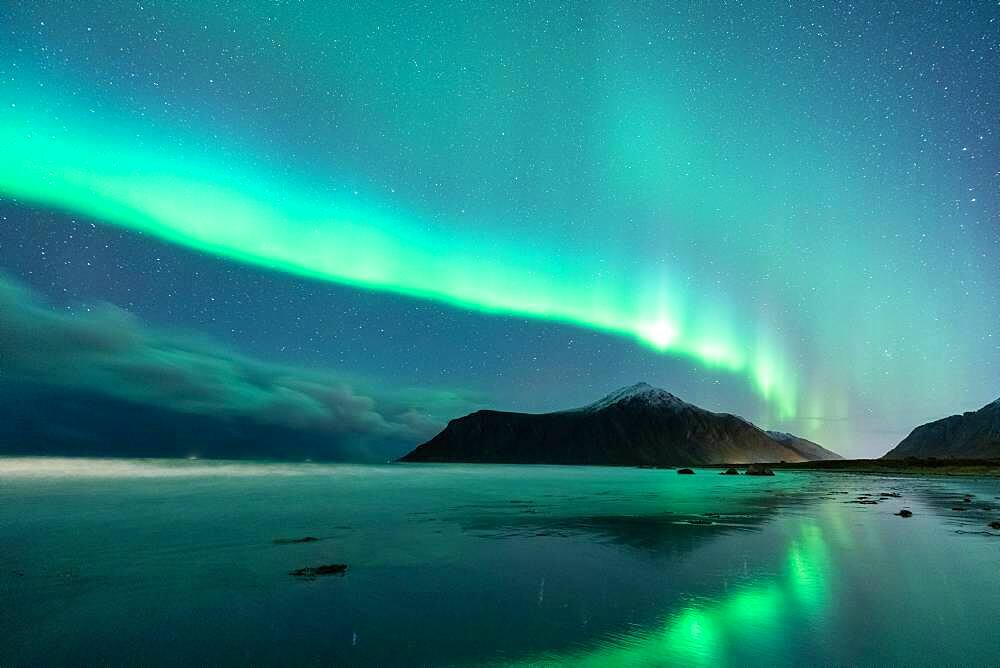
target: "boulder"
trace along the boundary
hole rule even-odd
[[[693,470],[689,468],[682,468],[677,470],[678,475],[679,474],[694,474]]]
[[[291,544],[318,542],[320,539],[313,536],[305,536],[300,538],[279,538],[274,540],[273,543],[280,545]]]
[[[750,464],[747,468],[746,475],[761,476],[771,476],[775,475],[773,471],[769,469],[762,464]]]
[[[911,517],[913,513],[909,510],[903,509],[894,515],[896,515],[904,518]]]
[[[337,575],[341,576],[345,574],[348,568],[346,564],[329,564],[315,567],[309,567],[297,569],[288,573],[293,577],[312,580],[320,576],[324,576]]]
[[[739,475],[739,473],[737,469],[733,468],[728,468],[728,469],[720,473],[723,475]]]

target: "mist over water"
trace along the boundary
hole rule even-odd
[[[7,479],[77,479],[96,478],[107,479],[241,477],[305,476],[336,473],[341,476],[356,474],[373,475],[372,467],[356,467],[346,464],[335,465],[309,462],[305,464],[271,463],[244,461],[185,459],[124,459],[65,457],[0,457],[0,476]]]
[[[411,465],[373,466],[239,462],[0,458],[0,632],[0,664],[361,664],[791,665],[832,663],[987,664],[997,656],[993,624],[1000,609],[1000,538],[987,527],[1000,508],[1000,481],[779,472],[774,478],[729,477],[707,469],[685,477],[668,470],[533,466]],[[298,568],[347,563],[347,574],[308,580],[289,575]],[[875,505],[854,503],[862,493],[881,500]],[[914,511],[911,519],[894,516],[901,507]]]

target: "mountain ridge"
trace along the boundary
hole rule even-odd
[[[668,392],[645,383],[638,383],[619,389],[592,403],[579,408],[547,413],[531,414],[483,409],[451,421],[444,430],[400,459],[404,462],[451,462],[681,466],[787,461],[796,462],[818,459],[840,459],[839,455],[805,439],[790,435],[780,440],[741,417],[728,413],[716,413],[689,403]]]
[[[976,410],[950,416],[918,426],[896,446],[884,455],[882,459],[900,459],[910,457],[925,457],[983,459],[1000,458],[1000,398]]]

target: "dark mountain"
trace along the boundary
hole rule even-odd
[[[729,414],[714,413],[687,403],[663,390],[641,383],[622,389],[593,404],[579,409],[543,414],[529,414],[484,410],[451,421],[443,431],[402,458],[406,462],[465,462],[618,465],[655,465],[662,466],[785,461],[794,462],[839,456],[803,439],[776,439],[742,418]]]
[[[799,453],[806,461],[829,460],[843,460],[842,456],[825,448],[814,442],[809,440],[786,432],[774,431],[765,432],[773,439],[793,450]]]
[[[899,444],[882,457],[888,459],[899,459],[909,457],[927,457],[975,459],[1000,458],[1000,398],[978,410],[959,415],[955,415],[917,427]]]

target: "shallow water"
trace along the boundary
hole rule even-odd
[[[415,465],[375,466],[0,457],[0,664],[383,664],[793,665],[838,663],[995,664],[1000,654],[995,622],[1000,615],[1000,537],[987,523],[1000,519],[1000,479],[898,477],[779,471],[774,478],[730,477],[705,469],[690,477],[663,470],[533,466]],[[295,569],[333,563],[348,564],[346,575],[301,579],[288,574]],[[873,505],[853,503],[860,494],[898,493]],[[305,543],[275,543],[306,536],[320,539]],[[893,515],[903,507],[913,510],[911,519]]]

